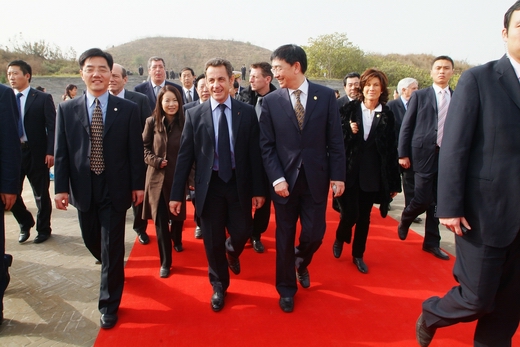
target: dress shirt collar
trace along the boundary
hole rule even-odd
[[[215,111],[216,108],[219,107],[220,103],[219,103],[212,97],[210,97],[211,109],[213,111]],[[228,97],[224,103],[231,111],[231,98],[228,94]]]
[[[363,102],[361,102],[361,108],[363,112],[370,112],[372,114],[376,112],[381,112],[382,110],[382,105],[380,104],[379,103],[373,111],[371,111],[367,108]]]
[[[520,63],[518,62],[509,55],[509,53],[507,53],[507,57],[508,57],[512,65],[514,70],[518,80],[519,78],[520,80]]]
[[[108,103],[109,93],[107,90],[105,93],[98,97],[96,98],[99,100],[101,108],[106,110],[106,107]],[[87,91],[85,93],[87,100],[87,107],[90,108],[92,107],[95,101],[96,97],[91,94]]]
[[[160,87],[160,89],[164,87],[165,85],[166,80],[164,80],[160,85],[156,85],[153,81],[150,81],[151,84],[154,91],[155,91],[155,87],[158,86]]]
[[[303,94],[308,95],[309,84],[306,78],[305,78],[303,83],[302,83],[298,89],[303,93]],[[289,94],[290,95],[294,94],[292,93],[297,89],[292,89],[288,88]]]
[[[125,95],[125,89],[123,88],[120,93],[116,94],[111,94],[113,95],[124,99]]]
[[[20,93],[22,93],[24,97],[28,97],[27,96],[29,93],[30,87],[31,89],[30,84],[27,88],[21,91],[18,90],[13,88],[13,89],[15,92],[15,94]]]
[[[407,108],[407,104],[409,100],[406,100],[401,94],[400,99],[402,102],[406,111]]]
[[[184,93],[186,96],[187,91],[189,90],[192,97],[194,96],[194,85],[189,89],[188,89],[183,86],[182,87]]]
[[[444,90],[446,93],[446,95],[450,95],[449,91],[450,93],[449,85],[447,85],[444,89],[434,83],[432,86],[433,86],[434,90],[436,95],[438,95],[441,90]]]

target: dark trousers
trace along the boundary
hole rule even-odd
[[[414,196],[407,207],[406,206],[402,213],[401,220],[404,226],[408,227],[412,224],[413,220],[426,211],[425,234],[423,243],[423,247],[439,247],[440,243],[439,222],[438,218],[435,217],[437,190],[437,172],[428,174],[420,173],[416,172],[414,177],[415,183]]]
[[[409,205],[414,196],[415,179],[414,178],[415,174],[413,170],[409,168],[410,169],[405,169],[401,168],[402,181],[404,197],[405,199],[405,207]]]
[[[23,190],[23,182],[26,176],[31,184],[37,208],[36,230],[40,234],[51,235],[51,216],[52,208],[49,190],[49,185],[50,181],[48,165],[43,162],[33,165],[31,151],[27,148],[22,148],[22,165],[20,177],[20,193],[17,197],[16,201],[11,210],[20,227],[21,230],[27,230],[34,226],[34,219],[31,213],[26,207],[21,195]]]
[[[226,183],[218,177],[218,172],[214,171],[211,178],[201,218],[201,227],[206,254],[208,262],[209,280],[213,287],[225,291],[229,286],[230,278],[226,256],[226,251],[235,257],[239,257],[243,250],[246,243],[251,235],[251,225],[252,221],[250,208],[244,210],[240,202],[237,187],[236,178],[234,172],[232,179]],[[226,238],[226,229],[229,234],[229,238]]]
[[[161,267],[170,268],[172,263],[172,240],[174,245],[182,245],[181,236],[184,221],[174,221],[161,193],[158,205],[157,215],[155,217],[155,223],[160,259]]]
[[[88,211],[78,211],[79,222],[84,242],[86,246],[95,258],[101,262],[101,281],[100,286],[99,309],[102,314],[115,314],[118,310],[122,296],[124,281],[124,240],[126,211],[118,211],[114,209],[109,194],[105,174],[97,175],[91,172],[92,190],[92,198],[91,205]]]
[[[255,211],[253,221],[253,225],[252,238],[260,238],[261,234],[266,231],[269,224],[271,209],[271,199],[269,195],[267,195],[263,206]],[[268,191],[270,190],[265,190]]]
[[[297,289],[295,268],[301,271],[305,270],[310,263],[314,254],[320,248],[325,231],[326,224],[325,219],[326,204],[327,200],[317,203],[313,198],[309,188],[304,169],[302,168],[285,204],[274,202],[276,217],[276,289],[281,297],[293,297],[296,293]],[[299,243],[295,248],[296,227],[298,219],[300,219],[301,229]]]
[[[146,233],[147,225],[148,225],[148,221],[144,219],[142,219],[142,213],[143,205],[142,203],[136,206],[132,203],[133,217],[134,215],[133,229],[137,234]]]
[[[451,289],[443,298],[433,297],[426,300],[423,304],[423,313],[427,326],[434,327],[442,327],[451,325],[461,322],[467,322],[478,320],[474,336],[474,346],[481,347],[511,347],[511,340],[518,326],[520,318],[520,232],[510,246],[502,248],[491,247],[475,243],[463,237],[456,237],[456,258],[453,273],[459,285]]]
[[[5,206],[0,198],[0,207],[1,211],[0,218],[0,317],[3,317],[2,313],[3,311],[3,300],[4,294],[8,284],[7,279],[7,269],[6,265],[4,261],[5,251],[5,218],[4,214]]]
[[[347,188],[341,198],[346,209],[342,210],[341,218],[336,233],[336,238],[338,241],[350,243],[352,235],[352,227],[356,225],[355,229],[354,240],[352,248],[352,256],[358,258],[362,258],[366,248],[366,243],[369,230],[371,210],[378,194],[377,192],[363,192],[357,183],[354,186]]]

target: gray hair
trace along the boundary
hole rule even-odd
[[[402,96],[402,89],[404,89],[409,88],[412,84],[416,83],[418,86],[418,81],[415,79],[410,77],[402,79],[398,83],[397,90],[400,96],[401,94]]]

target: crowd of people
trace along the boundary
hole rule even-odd
[[[247,74],[245,64],[238,76],[227,59],[214,58],[207,61],[203,74],[196,76],[192,68],[184,67],[179,74],[180,85],[166,80],[169,74],[163,58],[154,55],[148,62],[148,79],[130,91],[125,88],[128,73],[109,53],[93,47],[79,56],[80,73],[87,90],[78,98],[76,85],[69,84],[56,111],[51,95],[30,87],[32,73],[30,65],[18,59],[6,67],[10,89],[0,85],[0,188],[2,209],[10,210],[20,226],[19,243],[28,241],[31,227],[36,226],[36,244],[51,238],[51,200],[49,190],[49,169],[54,166],[56,209],[65,211],[70,203],[77,209],[79,226],[85,245],[101,265],[99,305],[101,329],[116,326],[124,281],[124,232],[127,209],[133,208],[135,230],[140,244],[148,245],[147,220],[154,220],[159,254],[159,277],[170,277],[173,251],[183,252],[182,235],[188,199],[195,205],[196,237],[203,239],[212,294],[209,307],[216,312],[223,310],[231,273],[241,273],[240,257],[248,241],[258,253],[265,252],[261,237],[269,224],[271,203],[275,209],[276,267],[275,284],[282,312],[292,313],[298,286],[309,289],[311,261],[322,242],[326,226],[325,214],[330,189],[333,193],[333,208],[339,212],[333,256],[340,258],[345,244],[352,244],[352,261],[361,274],[370,273],[364,258],[372,208],[377,203],[382,217],[386,217],[393,197],[404,188],[405,205],[395,237],[405,241],[412,222],[420,223],[419,215],[426,212],[423,250],[444,261],[451,257],[440,248],[439,223],[457,234],[454,276],[459,283],[443,297],[425,299],[416,326],[417,342],[428,347],[438,328],[477,319],[474,346],[509,346],[520,321],[519,291],[520,287],[520,219],[517,212],[520,169],[520,141],[515,131],[520,128],[520,0],[505,13],[503,36],[508,51],[501,59],[466,71],[460,79],[455,92],[448,86],[454,70],[453,59],[444,55],[434,58],[431,68],[432,86],[420,86],[412,76],[400,80],[395,99],[390,102],[388,80],[384,72],[377,69],[348,73],[343,80],[346,95],[340,98],[333,90],[306,79],[307,59],[305,51],[297,45],[284,45],[273,51],[270,62],[251,63],[247,88],[234,85]],[[5,233],[2,213],[0,240],[0,300],[9,282],[12,256],[5,254]],[[30,181],[38,210],[36,222],[20,197],[24,178]],[[281,88],[272,85],[275,78]]]

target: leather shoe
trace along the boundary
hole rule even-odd
[[[413,222],[414,223],[421,223],[422,222],[422,218],[418,217],[414,219]]]
[[[303,288],[309,288],[310,286],[310,277],[308,269],[304,269],[303,271],[297,271],[297,278],[300,284]]]
[[[33,242],[37,244],[42,243],[44,242],[50,238],[50,234],[38,234],[35,238]]]
[[[428,347],[430,344],[436,331],[436,328],[429,328],[427,327],[424,319],[422,313],[420,314],[416,323],[416,337],[418,344],[422,347]]]
[[[433,254],[436,257],[443,260],[449,260],[450,258],[448,254],[443,251],[438,247],[423,247],[423,251]]]
[[[280,297],[279,304],[279,305],[283,312],[289,313],[293,312],[294,306],[294,301],[293,297]]]
[[[165,278],[169,277],[170,273],[170,269],[166,267],[161,267],[160,270],[160,276],[161,278]]]
[[[226,293],[219,290],[215,290],[211,298],[211,307],[214,312],[217,312],[221,310],[224,306],[225,301],[224,300],[225,294]]]
[[[353,263],[355,264],[357,268],[361,273],[366,274],[368,273],[368,267],[363,260],[363,258],[358,258],[354,257],[353,259]]]
[[[404,226],[402,221],[401,220],[398,226],[398,235],[400,240],[405,240],[407,237],[409,230],[409,225],[408,227]]]
[[[19,236],[18,242],[21,243],[27,241],[30,236],[30,230],[21,230]]]
[[[141,244],[145,245],[149,243],[150,241],[150,239],[146,232],[142,232],[138,234],[138,239]]]
[[[232,272],[237,275],[240,274],[241,269],[240,268],[240,263],[239,258],[233,256],[229,253],[228,252],[226,253],[227,257],[228,265]]]
[[[197,226],[195,229],[194,237],[197,239],[201,239],[202,237],[202,232],[200,226]]]
[[[101,328],[105,329],[109,329],[113,328],[116,324],[118,319],[118,316],[115,314],[102,314],[100,320],[100,324]]]
[[[259,253],[263,253],[264,251],[264,246],[261,241],[259,237],[252,237],[251,240],[252,245],[255,252]]]
[[[182,244],[177,244],[179,245],[174,245],[174,250],[177,252],[181,252],[183,251],[183,247]]]
[[[335,240],[333,246],[333,254],[335,258],[340,258],[341,254],[342,254],[343,246],[343,242],[336,239]]]
[[[4,266],[6,275],[5,288],[7,288],[10,282],[10,275],[8,269],[12,264],[13,258],[13,256],[9,254],[4,254],[4,260],[3,258],[4,264]]]

